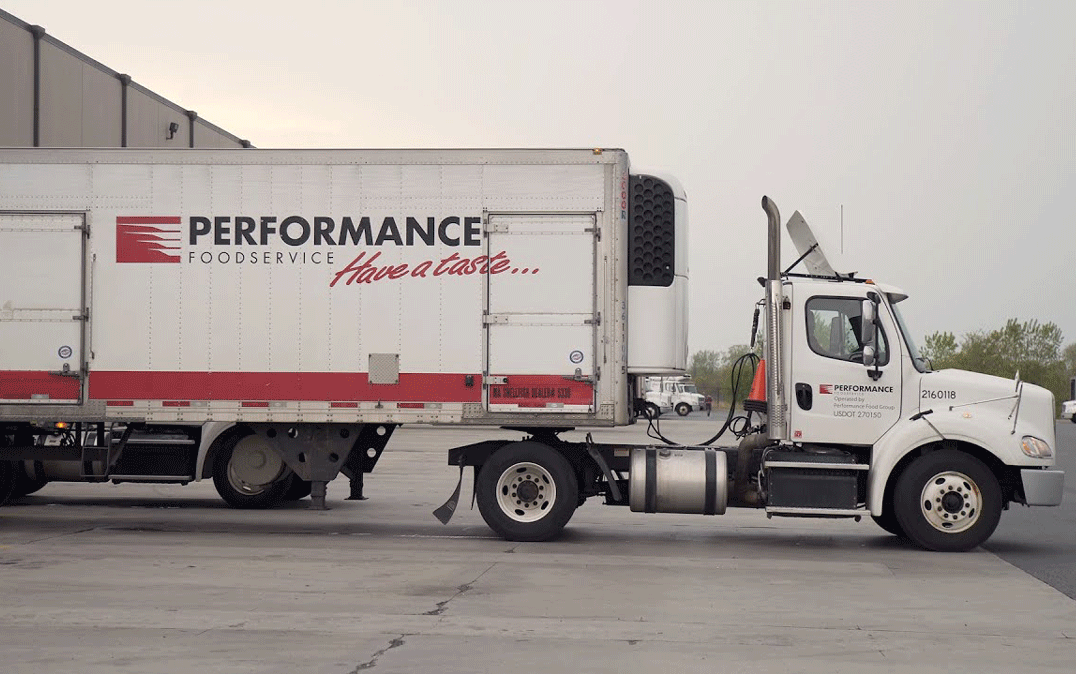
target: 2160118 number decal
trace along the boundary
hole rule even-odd
[[[921,393],[921,399],[942,400],[956,400],[957,395],[955,390],[923,390]]]

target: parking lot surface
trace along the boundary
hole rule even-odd
[[[343,501],[349,489],[342,479],[329,486],[329,511],[308,511],[306,501],[267,511],[238,511],[223,506],[209,481],[188,486],[53,484],[0,510],[0,575],[6,606],[0,617],[0,670],[7,674],[58,672],[281,672],[733,672],[921,672],[925,670],[1072,672],[1076,657],[1076,600],[985,549],[961,554],[927,553],[884,533],[870,521],[766,518],[763,512],[734,510],[722,517],[644,515],[590,501],[578,510],[561,539],[545,543],[508,543],[494,536],[470,506],[469,470],[456,519],[443,527],[430,513],[452,493],[458,473],[446,464],[446,448],[513,432],[412,427],[399,430],[366,485],[367,501]],[[717,420],[697,414],[663,423],[662,430],[678,441],[695,442],[711,435]],[[597,441],[642,442],[643,426],[594,432]],[[1000,530],[1002,540],[1032,556],[1052,554],[1049,546],[1027,549]],[[1022,527],[1042,510],[1019,514]]]

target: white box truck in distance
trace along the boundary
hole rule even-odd
[[[766,296],[767,410],[756,425],[741,424],[739,448],[616,445],[562,441],[564,428],[629,424],[644,408],[645,376],[682,375],[686,365],[686,198],[673,178],[633,174],[621,150],[0,150],[0,431],[0,497],[28,493],[50,480],[182,482],[212,478],[223,499],[238,507],[262,507],[311,494],[315,507],[324,507],[326,482],[345,472],[356,496],[400,423],[488,425],[492,439],[448,451],[450,465],[474,468],[478,507],[489,527],[510,540],[543,540],[556,536],[582,501],[593,495],[640,512],[723,513],[728,506],[765,509],[770,516],[872,517],[883,527],[934,550],[968,549],[988,538],[1007,503],[1059,504],[1064,474],[1054,468],[1053,398],[1040,387],[968,373],[927,371],[895,307],[904,296],[895,290],[830,270],[816,246],[800,247],[811,275],[781,273],[777,208],[768,201],[770,257]],[[798,213],[789,223],[798,246],[812,237]],[[460,489],[437,514],[447,523]]]

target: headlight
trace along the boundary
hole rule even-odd
[[[1040,439],[1033,436],[1024,436],[1022,439],[1021,448],[1024,454],[1031,458],[1044,459],[1053,457],[1053,453],[1048,443]]]

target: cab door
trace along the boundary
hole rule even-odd
[[[800,286],[793,284],[785,287],[792,306],[790,374],[788,396],[789,432],[793,442],[871,445],[900,418],[902,377],[899,334],[885,304],[879,306],[877,322],[877,361],[875,366],[864,366],[861,326],[863,318],[863,302],[870,295],[879,300],[878,292],[865,284],[812,284]]]

